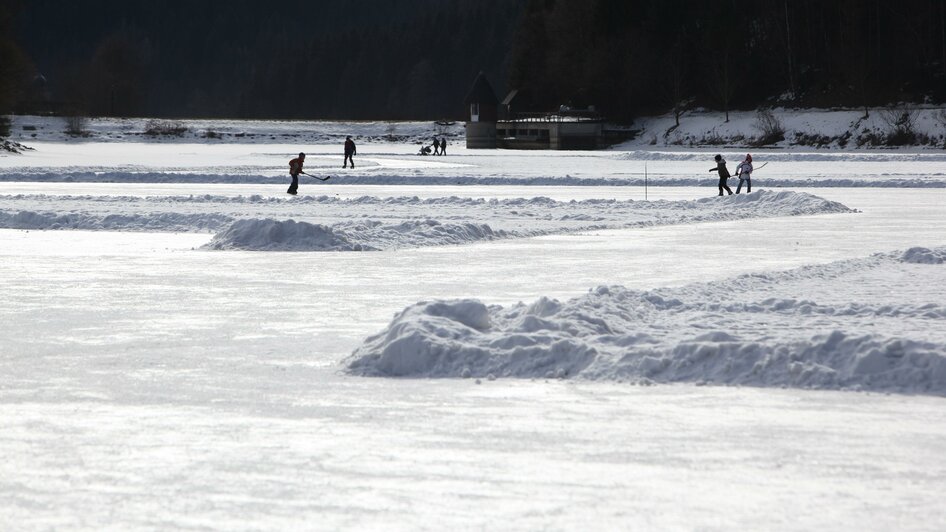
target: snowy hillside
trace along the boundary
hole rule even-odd
[[[824,109],[795,109],[777,108],[759,111],[730,111],[728,123],[723,112],[698,109],[681,114],[679,128],[672,114],[638,119],[632,126],[639,133],[635,140],[620,145],[617,149],[631,149],[639,147],[728,148],[775,148],[847,150],[858,149],[886,149],[898,147],[946,148],[946,108],[925,106],[899,106],[886,109],[871,108],[867,117],[863,109],[834,110]]]
[[[438,124],[431,122],[400,122],[366,121],[347,122],[327,121],[230,120],[119,118],[84,118],[78,131],[68,132],[70,127],[67,119],[57,117],[17,116],[13,118],[12,137],[24,143],[37,142],[117,142],[128,143],[140,142],[189,144],[196,143],[234,144],[287,143],[311,144],[316,143],[343,143],[347,135],[356,135],[367,142],[411,143],[432,142],[433,137],[446,138],[453,144],[464,134],[463,123]]]

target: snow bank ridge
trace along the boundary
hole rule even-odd
[[[328,182],[319,187],[343,187],[347,185],[376,185],[445,186],[466,185],[489,186],[626,186],[643,187],[646,179],[641,175],[595,177],[583,176],[532,176],[459,174],[455,175],[403,174],[382,171],[377,173],[346,175],[343,183]],[[97,171],[50,169],[36,169],[28,172],[20,171],[0,172],[0,182],[145,183],[205,184],[210,183],[274,185],[284,189],[282,179],[260,173],[254,168],[242,174],[225,171],[203,173],[163,172],[135,172],[107,169]],[[842,177],[817,174],[789,178],[769,166],[772,171],[757,175],[753,187],[781,188],[808,187],[946,188],[946,172],[902,173],[891,173],[854,177]],[[695,175],[687,174],[651,174],[650,187],[676,186],[708,187],[712,191],[717,180],[710,175],[700,172]],[[628,155],[627,160],[707,160],[706,152],[693,155],[640,156]],[[897,157],[892,155],[865,160],[896,161],[941,162],[922,155]],[[776,160],[780,158],[792,163],[796,158],[790,155],[771,156],[767,153],[764,158]],[[809,161],[832,157],[832,155],[799,156],[802,160]],[[840,153],[836,158],[841,161],[858,160]]]
[[[602,199],[558,201],[545,197],[504,199],[380,197],[364,196],[347,200],[325,196],[289,199],[272,197],[199,195],[166,197],[158,196],[58,196],[36,195],[0,196],[0,227],[18,229],[70,229],[146,231],[221,231],[212,249],[243,249],[307,251],[388,249],[462,244],[508,238],[521,238],[585,231],[738,220],[763,217],[805,215],[852,212],[846,206],[810,194],[787,191],[760,191],[750,194],[682,201],[645,201]],[[240,224],[238,236],[232,222],[247,215],[244,205],[254,205],[254,220],[270,219],[270,225]],[[317,239],[312,231],[313,220],[306,220],[306,214],[333,221]],[[289,211],[305,226],[291,227],[276,223]],[[17,210],[24,203],[34,208],[28,211]],[[249,231],[265,232],[254,237]],[[485,223],[495,221],[499,228]]]
[[[26,211],[8,212],[0,211],[0,227],[14,229],[39,230],[55,230],[62,229],[85,230],[138,231],[156,231],[179,232],[217,230],[233,220],[230,216],[217,213],[189,214],[183,213],[161,213],[139,214],[128,213],[114,214],[92,214],[80,212],[69,212],[65,213]]]
[[[362,222],[337,224],[331,227],[306,222],[249,219],[235,222],[227,229],[217,234],[204,248],[215,250],[294,251],[374,251],[382,249],[460,244],[508,237],[505,232],[495,231],[487,225],[471,223],[445,224],[435,220],[412,220],[391,224],[368,220]]]
[[[331,227],[292,220],[280,221],[269,219],[246,219],[234,222],[230,227],[215,236],[204,248],[215,250],[291,251],[367,251],[375,249],[351,242],[342,235],[336,234]]]
[[[600,287],[579,298],[563,302],[543,297],[528,305],[521,303],[511,307],[487,306],[476,300],[420,302],[398,313],[384,331],[367,339],[345,362],[348,372],[361,376],[440,378],[474,377],[553,378],[573,377],[646,383],[663,382],[859,390],[946,395],[946,340],[900,334],[902,324],[912,324],[914,329],[945,330],[946,306],[936,303],[893,306],[882,304],[821,305],[812,301],[767,297],[758,302],[707,302],[704,284],[697,289],[638,291],[617,287]],[[824,272],[812,267],[758,278],[740,277],[740,282],[765,286],[789,282],[804,274],[816,282],[833,269],[828,264]],[[894,254],[884,257],[839,263],[845,268],[876,269],[878,260],[893,271],[904,263]],[[869,324],[888,320],[894,328],[872,330]],[[930,256],[912,251],[903,256]],[[932,254],[946,254],[945,247]]]

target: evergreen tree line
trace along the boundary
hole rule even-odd
[[[512,86],[533,88],[540,106],[598,104],[609,116],[629,118],[643,112],[681,111],[691,105],[727,111],[734,108],[754,108],[778,102],[807,106],[875,106],[897,102],[944,101],[946,97],[946,0],[583,0],[530,0],[518,32],[510,73]]]
[[[528,88],[536,110],[593,105],[614,119],[700,106],[724,111],[783,103],[812,106],[879,106],[896,102],[946,101],[946,0],[335,0],[275,0],[263,3],[253,0],[82,0],[0,0],[0,112],[40,101],[68,104],[92,115],[268,118],[431,119],[463,117],[462,100],[478,71],[485,71],[501,99],[507,87]]]
[[[8,136],[10,123],[8,118],[4,114],[13,106],[19,93],[21,82],[26,76],[28,71],[27,60],[13,38],[13,9],[8,0],[0,0],[0,137]]]
[[[19,3],[18,38],[31,57],[36,72],[46,80],[32,83],[23,100],[42,98],[75,104],[91,115],[270,118],[423,119],[455,118],[462,113],[462,99],[479,70],[484,70],[495,79],[504,81],[516,22],[524,5],[506,0],[275,0],[267,3],[254,0],[164,0],[160,2],[117,0],[31,0]]]

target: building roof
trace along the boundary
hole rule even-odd
[[[473,103],[497,105],[499,101],[495,94],[484,73],[480,71],[476,78],[470,91],[463,102],[467,105]]]
[[[506,97],[503,101],[502,104],[507,106],[511,104],[513,100],[517,97],[519,93],[519,89],[514,89],[508,93]]]

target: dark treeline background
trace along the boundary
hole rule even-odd
[[[510,80],[513,86],[541,87],[539,102],[547,107],[571,99],[576,106],[595,102],[613,116],[626,117],[637,113],[681,109],[683,101],[725,111],[734,108],[752,108],[780,99],[807,106],[870,106],[902,101],[944,100],[946,93],[946,0],[663,0],[647,1],[593,0],[575,1],[531,0],[518,32]]]
[[[457,115],[462,109],[462,98],[480,69],[498,81],[506,79],[507,57],[522,4],[506,0],[270,0],[20,0],[17,39],[47,82],[51,99],[80,102],[94,115],[196,116],[262,118],[438,118]]]
[[[581,107],[592,104],[614,119],[629,119],[637,115],[702,106],[724,111],[768,105],[777,100],[812,106],[877,106],[903,101],[946,100],[946,0],[333,0],[160,0],[0,0],[0,108],[44,99],[73,105],[92,115],[183,116],[265,118],[426,119],[462,118],[463,98],[478,70],[485,71],[501,99],[509,88],[528,88],[537,109],[552,109],[563,103]]]

